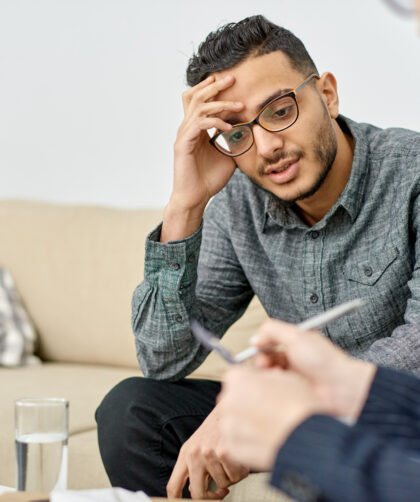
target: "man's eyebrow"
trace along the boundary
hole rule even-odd
[[[288,88],[284,89],[280,89],[273,93],[269,96],[262,102],[258,105],[257,106],[257,110],[259,111],[263,108],[271,101],[278,97],[280,97],[285,94],[286,94],[294,89]]]
[[[266,98],[262,102],[257,105],[256,110],[257,108],[257,114],[263,108],[270,102],[276,98],[280,97],[283,95],[288,93],[294,89],[288,88],[284,89],[280,89],[276,91]],[[226,122],[232,125],[245,122],[238,116],[231,116],[223,120]]]

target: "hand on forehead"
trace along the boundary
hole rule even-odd
[[[217,72],[214,74],[216,81],[220,80],[228,76],[232,76],[234,80],[232,85],[226,89],[218,93],[215,99],[219,101],[227,101],[242,102],[244,105],[243,113],[247,113],[254,114],[259,111],[261,104],[267,99],[288,91],[299,85],[304,77],[297,70],[293,69],[287,57],[281,51],[276,51],[265,55],[249,58],[236,66],[229,69]]]

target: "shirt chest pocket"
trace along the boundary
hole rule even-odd
[[[396,327],[403,323],[403,317],[409,292],[407,284],[409,277],[409,269],[401,258],[398,248],[389,244],[376,253],[372,253],[367,259],[356,262],[348,263],[345,268],[344,273],[347,285],[347,293],[350,298],[363,298],[365,306],[352,316],[347,316],[348,325],[361,351],[365,350],[377,339],[389,336]]]
[[[390,246],[382,251],[370,256],[368,260],[355,263],[348,264],[345,270],[345,275],[348,280],[363,285],[370,286],[374,286],[397,259],[399,255],[398,247]]]

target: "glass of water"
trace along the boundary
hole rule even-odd
[[[67,490],[68,440],[69,408],[69,402],[63,398],[26,398],[15,401],[15,436],[17,467],[17,489],[19,490],[49,493],[54,490]]]

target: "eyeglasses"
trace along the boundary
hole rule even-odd
[[[210,140],[210,142],[218,151],[227,156],[234,157],[244,154],[253,146],[254,142],[253,126],[257,124],[265,130],[271,132],[278,132],[286,129],[292,126],[297,120],[299,115],[299,110],[295,94],[313,78],[319,79],[318,75],[314,73],[306,78],[300,85],[293,90],[272,100],[262,109],[254,120],[250,122],[235,125],[228,131],[216,131]]]

